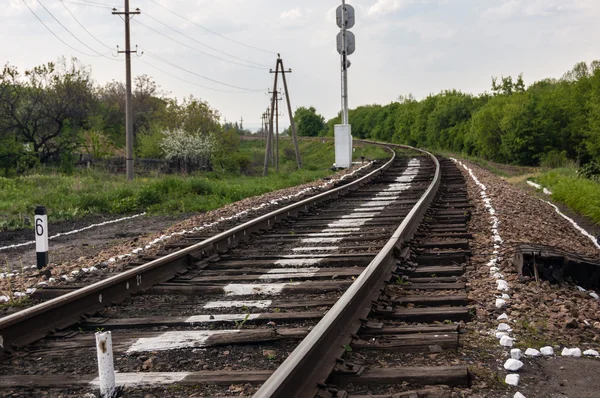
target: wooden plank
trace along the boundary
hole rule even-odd
[[[90,330],[94,330],[99,327],[106,329],[114,329],[135,328],[165,326],[177,327],[196,326],[204,324],[231,324],[244,322],[246,324],[257,324],[266,323],[271,321],[282,322],[292,322],[321,319],[324,314],[318,310],[313,312],[268,313],[252,314],[237,314],[215,315],[159,317],[137,318],[100,319],[97,321],[88,321],[78,325],[83,329]]]
[[[316,294],[330,292],[341,292],[351,285],[354,281],[338,281],[332,282],[311,281],[307,282],[301,282],[287,283],[277,295],[294,294],[306,294],[304,293]],[[226,285],[213,285],[197,286],[177,284],[176,285],[164,284],[160,284],[146,291],[148,294],[159,295],[171,295],[175,294],[195,296],[200,294],[213,295],[221,295],[226,293],[224,289]],[[274,294],[262,293],[258,291],[251,296],[257,295],[266,296]],[[243,297],[241,294],[235,297]]]
[[[446,324],[442,325],[416,325],[393,327],[387,327],[385,326],[381,329],[373,329],[362,326],[359,332],[360,335],[391,335],[425,333],[457,333],[460,329],[459,325],[453,324]]]
[[[178,372],[160,372],[116,373],[116,385],[131,388],[175,384],[183,386],[195,386],[205,384],[227,386],[234,384],[244,384],[249,383],[254,385],[263,383],[274,372],[270,370],[245,370],[242,372],[220,371]],[[72,388],[77,389],[98,387],[95,381],[97,374],[74,375],[70,374],[53,374],[51,375],[22,375],[0,376],[0,389],[17,388],[34,388],[43,389],[47,388],[66,389]]]
[[[400,384],[404,382],[414,385],[429,385],[468,386],[468,368],[465,366],[441,366],[437,367],[412,367],[390,368],[373,368],[365,370],[360,376],[352,375],[335,375],[331,377],[329,382],[336,385],[345,386],[349,384],[357,385],[394,384]]]
[[[441,305],[464,306],[468,305],[468,298],[467,294],[459,293],[460,294],[444,295],[416,295],[400,296],[392,300],[391,303],[395,305],[402,305],[411,304],[418,305],[437,306]]]
[[[440,276],[445,276],[460,275],[464,274],[465,270],[465,266],[455,265],[448,265],[444,266],[421,266],[414,269],[404,269],[400,268],[400,271],[404,274],[415,277],[422,276],[429,276],[433,275]]]
[[[438,321],[442,322],[447,320],[452,321],[470,320],[471,316],[469,309],[466,307],[429,307],[425,308],[401,308],[389,313],[373,311],[378,318],[402,320],[408,322],[433,322]]]
[[[402,288],[408,290],[462,290],[466,289],[466,284],[462,282],[457,283],[423,283],[419,284],[419,283],[414,284],[408,283],[402,285]]]
[[[202,348],[238,344],[248,344],[277,341],[284,339],[302,339],[310,332],[307,328],[282,328],[278,329],[266,328],[264,329],[250,329],[214,330],[208,331],[204,330],[192,330],[184,331],[186,335],[185,339],[192,343],[180,348]],[[91,334],[82,334],[66,340],[52,340],[44,342],[42,346],[30,346],[30,352],[40,355],[48,354],[50,356],[64,357],[66,351],[95,351],[95,336]],[[169,336],[183,332],[179,331],[164,332],[131,332],[113,333],[113,347],[116,352],[125,352],[135,343],[141,339],[153,339],[163,341],[169,341]],[[200,338],[204,334],[209,334],[208,338]],[[170,349],[176,349],[172,345]]]
[[[469,249],[469,241],[462,239],[458,240],[434,241],[429,241],[418,243],[418,247],[425,248],[452,248]]]
[[[465,253],[446,253],[442,254],[419,254],[415,257],[413,261],[420,265],[452,265],[463,264],[466,262],[467,258]]]
[[[456,349],[458,346],[458,333],[450,333],[448,334],[424,334],[408,335],[390,336],[386,336],[382,338],[372,338],[368,340],[354,340],[351,344],[353,350],[370,350],[383,351],[406,352],[437,352],[444,350]]]
[[[207,276],[201,275],[184,279],[176,278],[170,281],[170,283],[176,283],[201,284],[219,282],[238,282],[261,281],[265,282],[279,280],[323,279],[351,277],[360,275],[364,267],[349,267],[349,268],[332,270],[325,268],[309,273],[296,272],[290,273],[283,270],[278,275],[272,272],[263,274],[245,275],[223,275]]]

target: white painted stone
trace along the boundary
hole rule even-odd
[[[496,299],[495,304],[496,308],[500,309],[501,308],[502,308],[506,305],[506,301],[503,299]]]
[[[180,382],[186,378],[189,374],[188,372],[147,372],[125,373],[116,372],[115,375],[115,381],[117,386],[129,387],[131,388],[136,387],[158,385],[165,385]],[[90,382],[90,387],[99,388],[100,384],[99,378],[98,377]]]
[[[508,336],[508,333],[504,332],[496,332],[495,334],[496,338],[500,339],[505,336]]]
[[[203,330],[201,331],[174,331],[164,333],[156,337],[146,338],[138,338],[129,348],[126,353],[139,352],[162,351],[186,348],[199,348],[204,346],[204,344],[211,336],[221,334],[230,334],[239,333],[241,330]]]
[[[578,348],[568,348],[564,347],[561,353],[561,356],[565,356],[580,357],[582,356],[581,350]]]
[[[498,331],[503,331],[508,332],[512,330],[510,326],[508,324],[504,323],[500,323],[497,328]]]
[[[501,297],[502,299],[506,300],[510,299],[510,295],[506,294],[502,294]]]
[[[583,355],[587,356],[591,356],[596,357],[600,356],[600,354],[595,350],[591,350],[591,349],[583,352]]]
[[[497,283],[497,290],[502,291],[506,291],[510,290],[509,286],[507,282],[503,280],[498,280]]]
[[[324,237],[308,238],[304,238],[300,240],[300,244],[312,244],[333,243],[337,243],[344,239],[344,237],[339,236],[341,237]]]
[[[293,282],[291,283],[271,283],[259,284],[261,283],[253,284],[236,284],[232,283],[227,285],[223,287],[225,294],[230,296],[253,295],[259,294],[262,295],[277,295],[281,293],[286,286],[298,285],[300,282]]]
[[[597,300],[600,300],[600,296],[596,293],[595,292],[592,292],[588,294],[593,298]]]
[[[500,345],[504,347],[512,347],[514,342],[514,339],[508,336],[503,336],[500,340]]]
[[[299,259],[282,259],[275,261],[275,265],[283,267],[306,266],[317,265],[324,259],[320,258],[301,258]]]
[[[577,286],[577,289],[582,292],[586,292],[587,290],[584,288],[580,286]]]
[[[230,301],[211,301],[207,303],[203,306],[204,309],[223,308],[239,308],[243,307],[264,308],[269,308],[272,304],[272,300],[234,300]]]
[[[554,351],[552,347],[548,346],[544,347],[543,346],[540,350],[541,354],[545,356],[550,356],[554,355]]]
[[[511,358],[505,362],[504,367],[506,370],[511,371],[516,371],[520,370],[523,366],[524,365],[521,361]]]
[[[509,385],[515,386],[519,386],[518,385],[520,379],[520,375],[518,374],[508,374],[505,379],[505,383]]]
[[[504,282],[506,284],[506,282],[500,279],[504,279],[504,275],[500,273],[497,272],[492,275],[492,277],[495,279],[499,279],[498,282]],[[506,285],[506,290],[507,288],[508,290],[508,285]],[[501,287],[498,287],[499,290],[504,290],[499,288]]]
[[[511,353],[511,358],[519,360],[521,357],[522,351],[520,349],[514,348],[516,349],[511,349],[510,355]]]
[[[496,267],[490,267],[490,273],[495,273],[501,270],[499,269],[501,268]]]
[[[517,391],[513,397],[514,398],[526,398],[522,393],[518,392]]]
[[[537,349],[529,348],[523,353],[527,356],[532,357],[538,357],[542,354]]]
[[[508,320],[508,317],[506,313],[504,313],[498,317],[497,320]]]

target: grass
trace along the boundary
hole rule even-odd
[[[596,224],[600,224],[600,183],[578,176],[575,168],[558,168],[543,173],[533,180],[538,183],[547,188],[553,192],[552,199],[555,201],[563,204],[574,211],[587,217],[594,221]]]
[[[189,175],[156,175],[136,178],[133,182],[127,182],[123,176],[110,174],[97,170],[78,170],[74,175],[65,175],[52,170],[45,170],[41,173],[13,178],[0,178],[0,230],[12,230],[30,226],[35,206],[42,205],[47,208],[50,222],[79,219],[89,215],[109,214],[122,215],[145,211],[151,214],[170,214],[208,211],[245,198],[284,188],[298,185],[326,177],[332,173],[331,166],[334,161],[333,141],[323,143],[319,140],[301,140],[300,147],[304,165],[302,170],[297,169],[294,152],[289,140],[281,140],[280,145],[280,171],[276,173],[272,167],[266,177],[261,176],[264,157],[264,144],[260,141],[243,141],[238,153],[252,160],[249,171],[251,175],[213,172],[200,172]],[[382,148],[364,148],[370,157],[388,157]],[[360,161],[360,154],[355,154],[356,159]]]

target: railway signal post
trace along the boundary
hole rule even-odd
[[[351,126],[348,119],[348,69],[350,65],[348,58],[355,50],[355,36],[349,29],[353,27],[355,23],[355,12],[352,6],[345,4],[345,0],[342,0],[342,5],[337,8],[336,13],[336,23],[341,30],[337,36],[337,49],[341,59],[341,103],[342,107],[341,112],[342,123],[334,126],[335,136],[335,166],[341,168],[349,168],[352,164],[352,145]]]

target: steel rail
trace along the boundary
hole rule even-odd
[[[363,272],[322,319],[260,388],[255,394],[253,398],[271,398],[314,397],[319,391],[319,385],[323,386],[327,378],[336,365],[336,359],[342,356],[345,350],[344,345],[351,343],[352,335],[360,326],[361,322],[360,318],[365,318],[369,313],[372,301],[378,297],[384,280],[390,278],[392,270],[395,266],[394,254],[401,244],[412,237],[438,190],[441,174],[439,161],[429,152],[406,146],[396,146],[419,151],[431,157],[437,167],[433,180],[426,191],[395,231],[390,239]]]
[[[254,232],[271,227],[277,222],[296,215],[323,201],[335,198],[357,189],[381,174],[390,167],[397,155],[387,144],[373,143],[387,148],[392,154],[391,159],[380,167],[355,181],[300,201],[256,218],[193,245],[95,283],[7,316],[0,319],[0,354],[10,351],[14,345],[24,345],[38,340],[54,330],[67,328],[80,321],[84,316],[92,314],[111,304],[121,302],[132,294],[168,280],[181,273],[186,272],[193,262],[200,260],[204,252],[211,250],[222,251],[226,248],[235,246]]]

